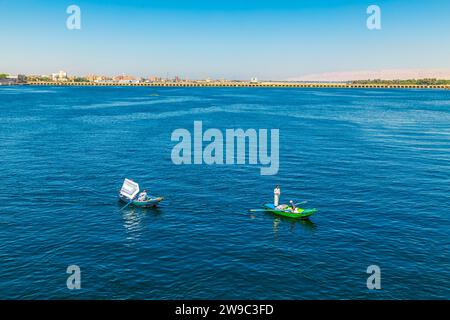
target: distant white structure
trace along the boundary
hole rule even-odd
[[[52,76],[52,80],[55,81],[63,81],[67,79],[67,73],[64,71],[60,71],[57,73],[53,73]]]
[[[140,80],[134,79],[135,80],[125,79],[121,79],[123,80],[119,80],[118,83],[121,84],[136,84],[140,83]]]
[[[256,77],[252,77],[250,81],[252,83],[258,83],[258,78]]]

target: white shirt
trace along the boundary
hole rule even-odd
[[[140,193],[138,200],[141,201],[146,200],[147,196],[147,193],[145,192],[141,192],[143,193]]]

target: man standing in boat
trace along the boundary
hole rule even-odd
[[[279,203],[279,201],[281,193],[280,187],[281,186],[277,185],[274,190],[274,207],[278,207]]]

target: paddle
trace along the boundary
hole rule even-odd
[[[248,211],[253,212],[263,212],[273,210],[275,209],[271,209],[267,208],[265,209],[251,209]],[[309,201],[301,201],[303,202],[296,203],[295,206],[307,203]],[[289,210],[285,210],[281,209],[280,211],[289,212]]]
[[[120,211],[121,211],[130,205],[133,201],[133,199],[131,199],[131,201],[125,205],[125,206],[120,209]]]
[[[262,212],[270,210],[268,209],[251,209],[248,211],[253,212]]]

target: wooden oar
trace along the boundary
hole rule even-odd
[[[130,205],[133,201],[133,199],[123,207],[119,210],[121,211],[123,210]]]
[[[262,212],[274,210],[277,210],[285,212],[290,212],[290,210],[282,209],[275,209],[277,208],[271,209],[268,208],[264,209],[251,209],[248,211],[253,212]],[[301,201],[303,202],[296,203],[295,206],[307,203],[309,201]]]
[[[268,211],[271,209],[251,209],[248,211],[253,212],[261,212]]]

